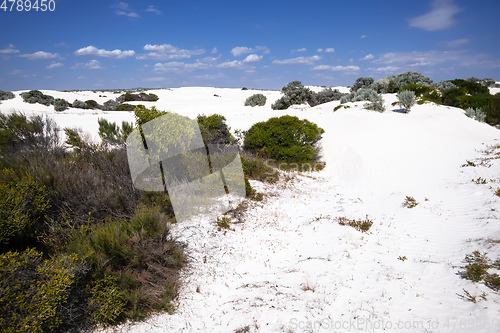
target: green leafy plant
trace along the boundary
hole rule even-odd
[[[15,96],[12,92],[8,91],[6,91],[0,90],[0,101],[3,100],[7,100],[15,98]]]
[[[319,140],[323,130],[315,124],[305,120],[290,116],[284,116],[277,118],[271,118],[267,121],[254,124],[249,130],[244,140],[244,149],[256,151],[262,156],[286,162],[294,162],[299,163],[312,161],[318,153],[313,146]]]
[[[371,77],[359,77],[351,87],[350,90],[351,92],[355,92],[363,88],[371,88],[372,84],[374,83],[374,79]]]
[[[247,98],[244,105],[247,106],[253,106],[251,107],[258,106],[263,106],[266,104],[267,98],[262,94],[255,94]]]
[[[54,100],[54,107],[55,111],[62,111],[66,110],[69,106],[68,102],[66,100],[57,98],[59,99],[57,99]]]
[[[487,273],[488,269],[491,268],[490,262],[489,258],[486,257],[486,253],[482,253],[482,255],[479,251],[475,251],[471,254],[466,255],[464,259],[467,264],[465,267],[466,271],[465,274],[466,278],[471,280],[475,282],[479,282],[484,278]]]
[[[20,95],[26,103],[34,104],[37,103],[42,104],[47,106],[55,104],[54,103],[54,99],[52,96],[46,95],[41,92],[38,90],[29,90],[31,91],[21,93]]]

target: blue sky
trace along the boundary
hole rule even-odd
[[[108,89],[115,88],[204,86],[279,89],[290,81],[298,80],[307,85],[351,85],[359,76],[371,76],[376,79],[410,70],[421,72],[435,81],[458,78],[491,77],[500,81],[500,39],[497,19],[500,8],[498,0],[346,1],[324,0],[294,1],[261,0],[251,1],[126,1],[88,0],[84,1],[54,0],[55,11],[9,11],[10,4],[7,0],[7,10],[0,9],[0,90],[38,89]]]

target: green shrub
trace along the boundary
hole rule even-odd
[[[63,99],[59,99],[59,98],[54,100],[54,107],[55,111],[63,111],[67,109],[68,109],[69,105],[67,101]]]
[[[126,298],[124,292],[118,284],[118,277],[111,275],[106,275],[104,278],[95,280],[92,284],[90,290],[91,298],[89,302],[89,306],[91,313],[91,321],[105,325],[117,324],[122,320],[126,307]]]
[[[374,83],[374,79],[371,77],[359,77],[351,87],[350,90],[351,92],[355,92],[363,88],[367,89],[371,88],[372,84]]]
[[[284,116],[271,118],[267,121],[254,124],[249,130],[244,140],[244,149],[255,151],[263,156],[281,161],[294,163],[309,162],[313,160],[318,152],[313,146],[317,142],[324,131],[315,124],[305,120],[290,116]]]
[[[375,101],[377,102],[368,103],[364,105],[364,108],[368,110],[378,111],[380,112],[384,112],[385,110],[385,108],[383,104],[383,101]]]
[[[345,217],[339,217],[336,219],[340,225],[345,226],[350,226],[361,232],[368,232],[368,231],[371,227],[373,225],[373,221],[369,220],[368,216],[363,220],[349,219]]]
[[[246,99],[245,104],[245,106],[253,106],[251,107],[258,106],[263,106],[266,104],[267,98],[262,94],[254,94]]]
[[[340,100],[340,103],[343,104],[349,102],[364,101],[377,102],[382,102],[382,98],[375,90],[363,88],[356,91],[343,96]]]
[[[406,90],[402,91],[397,94],[398,100],[398,105],[403,107],[406,113],[408,113],[411,109],[415,103],[415,93],[412,91],[411,91]]]
[[[310,106],[314,106],[341,99],[345,94],[344,94],[337,90],[338,89],[333,90],[330,88],[321,91],[317,93],[312,93],[311,97],[309,101]]]
[[[419,97],[425,94],[429,94],[433,92],[437,92],[435,88],[433,87],[428,86],[419,84],[409,84],[402,88],[400,88],[398,92],[404,91],[405,90],[412,91],[414,92],[416,97]]]
[[[396,77],[394,76],[390,76],[380,79],[372,84],[370,88],[374,90],[378,93],[384,94],[387,93],[393,93],[397,92],[397,88],[395,84]]]
[[[55,104],[54,103],[54,99],[53,97],[48,95],[44,95],[43,93],[38,90],[30,90],[32,91],[21,93],[20,95],[26,103],[34,104],[37,103],[42,104],[47,106]]]
[[[433,82],[432,81],[431,79],[417,72],[407,71],[396,76],[394,84],[397,89],[403,88],[404,87],[410,84],[415,84],[427,86],[431,86]]]
[[[84,108],[89,109],[102,109],[103,107],[98,104],[95,100],[87,100],[86,102],[85,100],[86,107]]]
[[[279,99],[275,101],[276,102],[272,104],[271,107],[274,110],[285,110],[292,105],[289,97],[285,96],[284,96]]]
[[[149,94],[142,92],[138,94],[133,94],[129,92],[126,92],[126,93],[120,96],[116,99],[118,103],[119,102],[138,101],[150,101],[154,102],[158,100],[158,96],[152,93]]]
[[[72,104],[73,109],[74,108],[77,108],[86,109],[87,107],[86,103],[80,100],[76,99],[75,100]]]
[[[73,293],[79,280],[85,275],[86,267],[78,257],[73,255],[61,255],[51,259],[44,260],[41,253],[31,248],[22,253],[14,252],[8,252],[0,255],[0,309],[0,331],[5,332],[50,332],[71,330],[77,328],[85,314],[85,307],[80,308],[78,296]]]
[[[0,90],[0,101],[3,100],[7,100],[15,98],[15,96],[12,92],[8,91],[6,91]]]
[[[230,132],[230,128],[226,123],[226,119],[223,115],[214,114],[209,116],[202,115],[198,115],[197,120],[203,140],[205,145],[210,144],[232,144],[235,142],[235,138],[233,136]]]
[[[262,181],[276,181],[279,179],[279,175],[276,171],[277,166],[271,162],[261,157],[252,155],[251,154],[241,153],[241,158],[242,166],[245,178],[257,180]]]
[[[128,104],[124,103],[125,104],[121,104],[116,107],[116,111],[134,111],[136,106]]]
[[[21,240],[28,241],[33,240],[35,236],[35,227],[46,220],[46,214],[50,207],[49,201],[46,188],[42,185],[33,180],[32,175],[16,176],[12,170],[4,169],[1,173],[2,178],[13,178],[9,181],[0,182],[0,215],[0,245],[7,245],[16,239],[18,243]]]
[[[459,88],[456,85],[449,81],[441,81],[439,82],[434,84],[434,87],[441,93],[443,93],[451,89],[454,89]]]
[[[121,105],[116,101],[111,99],[107,101],[103,104],[103,110],[106,111],[116,111],[119,105]]]
[[[287,109],[290,105],[302,104],[310,101],[313,95],[312,91],[308,88],[304,87],[300,81],[292,81],[282,88],[282,92],[284,96],[278,100],[271,106],[273,110],[283,110]]]
[[[450,82],[457,86],[464,94],[475,95],[490,95],[488,87],[486,87],[479,83],[472,81],[460,79],[454,79],[456,80],[451,80]]]
[[[465,275],[467,279],[477,282],[481,281],[486,274],[487,274],[487,270],[491,267],[490,262],[485,253],[481,254],[479,251],[475,251],[471,254],[465,256],[465,262],[467,263],[466,267],[465,265],[466,271]]]

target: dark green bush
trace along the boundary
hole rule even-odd
[[[449,81],[457,86],[459,90],[461,90],[464,94],[475,95],[490,95],[488,87],[482,85],[482,84],[472,81],[460,79],[456,79],[454,80]]]
[[[288,96],[284,96],[279,99],[275,101],[276,102],[272,104],[271,107],[274,110],[285,110],[292,105],[291,102],[290,98]]]
[[[434,87],[441,93],[443,93],[451,89],[456,89],[457,87],[456,85],[448,81],[441,81],[439,82],[434,84]]]
[[[251,107],[258,106],[263,106],[266,104],[267,98],[262,94],[255,94],[247,98],[244,105],[247,106],[253,106]]]
[[[67,109],[68,109],[69,105],[67,101],[63,99],[59,99],[59,98],[54,100],[54,107],[55,111],[63,111]]]
[[[142,92],[138,94],[133,94],[129,92],[126,92],[126,93],[120,96],[116,99],[118,102],[139,101],[150,101],[154,102],[158,100],[159,99],[157,95],[152,93],[147,94],[147,93]]]
[[[84,108],[89,109],[102,109],[103,107],[98,104],[95,100],[87,100],[86,102],[85,100],[86,107]]]
[[[15,98],[15,96],[12,92],[8,91],[6,91],[0,90],[0,101],[3,100],[7,100]]]
[[[466,256],[464,261],[468,264],[465,266],[466,270],[465,275],[467,279],[477,282],[481,281],[486,274],[488,270],[491,266],[490,264],[490,260],[487,258],[485,253],[481,254],[479,251],[475,251],[471,254]]]
[[[419,97],[425,94],[429,94],[437,92],[435,88],[432,87],[419,84],[410,84],[408,85],[407,85],[402,88],[400,88],[398,92],[404,91],[405,90],[412,91],[414,92],[416,97]]]
[[[136,106],[128,104],[124,103],[125,104],[121,104],[116,107],[116,111],[134,111]]]
[[[32,91],[21,93],[20,95],[26,103],[34,104],[37,103],[42,104],[47,106],[55,104],[54,103],[54,99],[53,97],[48,95],[44,95],[43,93],[38,90],[30,90]]]
[[[202,115],[198,115],[197,120],[205,145],[210,144],[232,144],[236,141],[233,136],[230,132],[230,129],[226,123],[226,119],[223,115],[214,114],[209,116]]]
[[[106,111],[116,111],[120,103],[114,100],[111,99],[107,101],[103,104],[103,110]]]
[[[324,131],[315,124],[305,120],[290,116],[283,116],[278,118],[271,118],[267,121],[254,124],[248,131],[244,141],[244,148],[258,153],[264,157],[286,162],[295,163],[310,162],[315,158],[318,152],[313,146],[319,140],[321,135]]]

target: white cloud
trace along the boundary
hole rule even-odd
[[[246,63],[257,62],[263,59],[263,57],[261,54],[260,56],[255,54],[249,54],[243,61],[243,63]]]
[[[9,75],[18,75],[22,74],[22,70],[17,69],[19,70],[14,70],[10,72],[9,71]]]
[[[211,52],[209,53],[214,54],[218,53],[218,51],[217,47],[214,47],[211,51]]]
[[[318,48],[320,49],[317,49],[318,54],[319,53],[323,52],[323,48]]]
[[[364,39],[368,37],[365,35],[363,35],[359,38]]]
[[[468,54],[464,51],[441,51],[431,50],[429,51],[397,52],[391,52],[383,54],[372,62],[404,69],[408,69],[413,67],[434,66],[438,66],[444,64],[448,66],[467,66],[487,68],[496,68],[500,67],[500,59],[492,59],[491,55],[483,54]]]
[[[153,77],[151,78],[147,78],[143,79],[143,81],[150,82],[160,82],[168,80],[164,77]]]
[[[334,53],[335,51],[335,49],[333,48],[327,48],[323,51],[326,53]]]
[[[468,43],[472,41],[472,39],[456,39],[458,40],[449,41],[441,43],[450,48],[458,47]]]
[[[321,65],[314,67],[313,70],[325,70],[337,72],[349,72],[358,71],[361,69],[357,66],[351,66],[353,65],[345,66],[336,66],[324,65]]]
[[[209,74],[194,76],[194,78],[198,79],[207,80],[211,80],[220,78],[224,78],[226,76],[222,73],[218,73],[216,74]]]
[[[123,51],[116,49],[112,51],[108,51],[104,49],[99,49],[91,45],[80,49],[74,52],[75,55],[80,56],[87,56],[96,57],[111,58],[120,59],[132,56],[136,53],[132,50]]]
[[[16,49],[14,45],[13,44],[9,44],[6,49],[0,49],[0,54],[10,54],[19,53],[20,51]]]
[[[300,57],[288,59],[280,60],[275,60],[274,59],[273,64],[286,65],[292,65],[297,64],[310,65],[314,64],[315,61],[321,60],[321,56],[314,55],[316,56],[304,57]]]
[[[129,8],[129,4],[124,2],[121,2],[116,5],[112,6],[112,8],[116,9],[115,12],[116,15],[120,15],[129,17],[130,18],[140,18],[140,16]]]
[[[150,5],[147,9],[144,10],[147,12],[151,12],[156,14],[159,15],[163,13],[161,10],[157,9],[154,5]]]
[[[409,21],[409,26],[429,31],[443,30],[449,28],[455,24],[453,16],[462,11],[463,9],[454,4],[454,0],[432,0],[431,3],[432,10],[428,13],[411,19]]]
[[[31,60],[38,60],[51,59],[58,58],[60,54],[56,53],[50,53],[42,51],[39,51],[32,54],[27,54],[19,55],[19,57],[22,57]]]
[[[399,74],[401,71],[400,67],[390,66],[384,66],[386,67],[372,68],[367,69],[378,73],[395,74]]]
[[[158,63],[154,65],[153,71],[157,73],[174,73],[191,72],[197,70],[209,69],[209,68],[213,67],[213,63],[216,58],[206,58],[205,61],[197,61],[194,63],[174,62],[162,63]]]
[[[267,47],[263,46],[256,46],[255,48],[243,47],[234,47],[231,51],[231,52],[235,57],[246,54],[258,52],[263,52],[261,53],[266,54],[270,53],[270,51]]]
[[[299,52],[307,52],[307,48],[299,48],[301,49],[293,50],[292,49],[292,53]]]
[[[86,63],[78,63],[73,66],[72,69],[93,69],[91,70],[100,69],[104,69],[104,67],[102,67],[100,62],[96,60],[91,60],[90,62]]]
[[[148,44],[144,46],[144,51],[151,51],[146,54],[138,55],[136,59],[143,60],[166,60],[175,59],[190,58],[191,56],[204,54],[207,50],[201,49],[190,50],[180,49],[170,44],[154,45]]]
[[[62,67],[65,65],[59,62],[52,62],[50,65],[46,66],[46,69],[52,69],[60,67]]]
[[[374,59],[374,58],[373,54],[369,54],[364,57],[359,60],[363,61],[370,60]]]

